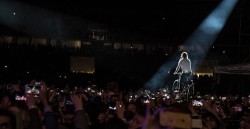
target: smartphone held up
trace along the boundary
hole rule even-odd
[[[34,94],[35,97],[39,97],[40,91],[42,87],[42,85],[36,85],[29,84],[25,85],[25,94]]]

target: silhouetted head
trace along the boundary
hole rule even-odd
[[[187,52],[182,52],[181,55],[182,58],[188,58],[188,56]]]
[[[3,109],[0,109],[0,128],[3,129],[1,128],[8,129],[16,129],[16,118],[15,116],[11,111]]]

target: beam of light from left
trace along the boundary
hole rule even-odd
[[[54,11],[49,10],[45,8],[39,7],[21,2],[17,1],[0,1],[0,24],[9,28],[15,32],[16,32],[30,36],[34,36],[44,38],[49,38],[60,39],[69,38],[69,36],[75,36],[69,32],[73,30],[81,32],[85,32],[87,27],[86,20],[78,17],[72,16],[62,13]]]

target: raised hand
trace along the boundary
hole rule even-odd
[[[25,101],[27,106],[28,106],[29,109],[36,107],[37,100],[36,99],[34,95],[35,94],[26,94],[26,101]]]
[[[52,102],[54,97],[56,96],[57,92],[54,90],[50,90],[49,94],[48,98],[49,96],[49,102]]]
[[[192,102],[190,103],[188,103],[188,107],[192,113],[192,115],[198,115],[198,113],[195,108],[192,104]]]
[[[116,104],[116,110],[117,114],[120,119],[124,119],[125,106],[124,105],[122,101],[117,101]]]
[[[143,127],[142,129],[158,129],[158,126],[156,122],[155,123],[155,118],[151,113],[151,105],[149,102],[147,105],[146,117],[144,122]]]
[[[88,100],[88,97],[83,93],[81,93],[82,98],[86,101]]]
[[[83,106],[82,95],[72,95],[70,96],[73,103],[75,107],[75,110],[82,110],[83,108]]]
[[[44,81],[41,82],[40,96],[40,100],[43,102],[44,106],[48,106],[49,104],[48,105],[47,91],[47,87]]]

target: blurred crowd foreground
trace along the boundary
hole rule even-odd
[[[250,129],[250,96],[227,96],[203,95],[197,94],[191,97],[189,102],[185,101],[181,98],[172,98],[172,97],[162,93],[162,90],[156,91],[155,96],[150,96],[146,90],[141,89],[137,91],[124,92],[119,91],[115,88],[101,89],[95,86],[87,87],[72,87],[74,88],[65,87],[62,89],[47,85],[46,82],[33,80],[29,84],[22,86],[19,84],[13,84],[5,88],[1,89],[0,104],[0,129]]]

